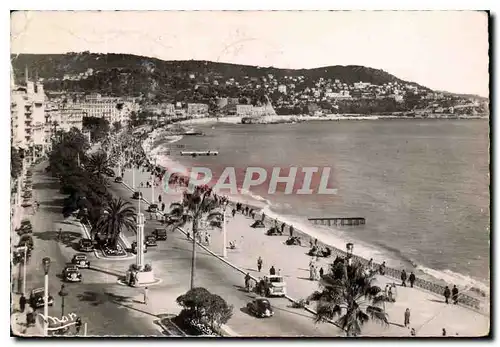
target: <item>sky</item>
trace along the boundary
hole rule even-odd
[[[86,51],[104,53],[127,53],[159,58],[165,60],[205,60],[284,68],[310,68],[334,65],[360,65],[384,70],[402,79],[416,82],[431,89],[489,96],[488,18],[485,12],[459,11],[416,11],[412,12],[396,11],[278,11],[266,12],[262,11],[136,12],[78,12],[20,11],[11,15],[11,53],[57,53]]]

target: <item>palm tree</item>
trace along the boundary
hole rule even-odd
[[[362,265],[358,263],[351,266],[344,264],[344,262],[340,262],[332,266],[331,273],[324,275],[321,280],[322,291],[316,291],[307,299],[317,301],[315,323],[327,321],[337,317],[341,317],[335,324],[345,331],[347,336],[356,336],[360,334],[362,325],[371,319],[371,320],[385,325],[389,324],[387,315],[381,305],[388,299],[382,294],[381,294],[378,287],[372,285],[374,278],[374,274],[368,274]]]
[[[189,221],[192,221],[192,248],[191,271],[191,290],[195,287],[194,283],[195,279],[196,241],[200,221],[204,217],[208,222],[222,218],[222,213],[218,211],[214,211],[217,206],[214,199],[208,196],[207,193],[201,193],[198,188],[194,193],[185,193],[183,199],[183,203],[172,203],[170,206],[170,215],[181,218],[183,225]]]
[[[96,233],[100,235],[106,235],[109,245],[116,249],[120,233],[124,228],[128,230],[136,230],[136,212],[130,203],[119,198],[120,199],[112,199],[104,209],[104,213],[100,216],[95,229]]]
[[[99,177],[102,174],[107,172],[111,170],[111,166],[106,154],[103,152],[98,152],[91,155],[88,160],[88,166],[87,164],[88,171],[89,171],[93,174]]]

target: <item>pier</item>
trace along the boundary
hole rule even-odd
[[[194,157],[199,156],[216,156],[218,155],[218,151],[182,151],[179,153],[183,156],[190,156]]]
[[[324,218],[308,218],[308,220],[315,224],[331,226],[333,225],[336,226],[340,225],[342,226],[347,225],[345,226],[364,225],[365,223],[365,218],[361,217],[326,217]]]

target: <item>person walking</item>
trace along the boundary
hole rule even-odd
[[[144,287],[144,294],[143,292],[144,300],[144,304],[147,305],[148,303],[148,287],[146,287],[148,286]]]
[[[62,238],[62,228],[59,228],[58,236],[58,240],[61,240]]]
[[[275,271],[274,265],[272,265],[269,271],[270,275],[275,275],[276,273],[276,269]]]
[[[370,258],[370,259],[367,264],[368,269],[371,271],[373,266],[373,258]]]
[[[458,304],[458,289],[455,284],[452,290],[452,299],[454,304]]]
[[[409,277],[409,280],[411,288],[413,288],[414,283],[416,279],[416,277],[414,273],[412,271]]]
[[[161,206],[161,211],[164,212],[165,208],[165,203],[162,203]]]
[[[409,328],[410,322],[410,312],[409,308],[406,308],[406,310],[404,314],[404,326]]]
[[[281,226],[281,234],[285,233],[284,232],[285,227],[285,223],[282,223]]]
[[[236,213],[236,209],[233,208],[232,211],[232,217],[234,218]]]
[[[158,197],[158,202],[162,203],[160,202],[162,202],[162,198],[161,193]]]
[[[262,212],[261,221],[262,222],[264,222],[265,218],[265,214],[263,213]]]
[[[259,272],[261,272],[263,261],[261,257],[259,255],[257,262],[257,267]]]
[[[444,295],[446,304],[450,303],[449,302],[449,298],[451,293],[449,288],[450,287],[446,286],[443,294]]]
[[[446,336],[447,334],[446,329],[444,328],[442,328],[442,336]]]
[[[405,270],[403,269],[401,273],[402,286],[406,287],[406,283],[407,275]]]
[[[324,274],[324,270],[322,266],[319,271],[320,278],[322,278]]]
[[[20,298],[19,301],[20,312],[23,313],[24,313],[27,301],[26,297],[24,295],[24,293],[22,293]]]
[[[294,229],[293,225],[290,225],[289,229],[290,237],[293,237]]]

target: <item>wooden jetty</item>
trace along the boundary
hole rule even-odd
[[[331,226],[339,226],[337,225],[345,226],[364,225],[365,223],[365,218],[361,217],[327,217],[323,218],[308,218],[308,220],[315,224]]]
[[[216,156],[218,155],[218,151],[182,151],[179,153],[183,156],[190,156],[194,157],[199,156]]]

